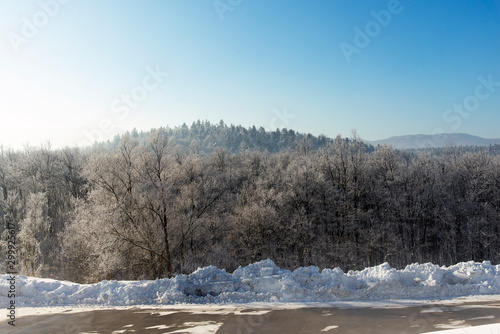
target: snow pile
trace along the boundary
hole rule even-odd
[[[304,267],[291,271],[279,268],[270,259],[238,268],[233,274],[212,266],[201,268],[189,275],[180,275],[174,278],[146,281],[104,281],[94,284],[78,284],[69,282],[20,276],[16,276],[16,306],[59,306],[88,304],[109,305],[165,304],[188,303],[238,303],[261,302],[326,302],[364,300],[399,299],[422,299],[452,297],[468,295],[500,294],[500,265],[493,265],[487,261],[481,263],[473,262],[460,263],[449,267],[443,267],[432,264],[412,264],[401,270],[392,269],[388,263],[358,271],[343,272],[340,268],[320,270],[316,267]],[[10,275],[0,275],[0,303],[5,306],[9,301]]]
[[[500,333],[500,324],[488,324],[490,325],[485,325],[461,328],[448,330],[438,331],[427,332],[423,334],[431,334],[429,333],[436,334],[471,334]]]

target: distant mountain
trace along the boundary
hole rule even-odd
[[[288,150],[305,149],[317,150],[335,142],[336,139],[322,135],[316,136],[299,132],[289,129],[277,129],[273,131],[269,131],[261,127],[258,128],[254,126],[247,128],[240,125],[227,125],[222,120],[217,124],[213,124],[208,121],[202,121],[198,120],[189,126],[185,124],[173,128],[167,127],[160,127],[159,129],[166,132],[169,138],[171,147],[180,150],[187,150],[204,154],[208,154],[217,149],[224,149],[236,153],[246,150],[274,153]],[[413,135],[397,136],[375,141],[361,140],[365,143],[364,150],[371,153],[377,146],[386,144],[391,146],[395,149],[417,149],[434,148],[438,149],[450,144],[461,146],[482,147],[496,144],[500,146],[500,139],[489,139],[462,133],[454,133],[450,134],[430,135]],[[128,133],[140,143],[145,144],[148,140],[150,131],[139,131],[135,129]],[[120,143],[121,136],[117,135],[113,140],[103,143],[96,143],[99,147],[112,149]],[[347,137],[342,139],[349,141]]]
[[[500,144],[500,139],[489,139],[462,133],[448,133],[450,134],[427,135],[414,135],[396,136],[381,140],[373,141],[368,141],[364,140],[365,143],[370,144],[374,146],[387,144],[396,149],[423,148],[433,148],[444,147],[449,144],[453,144],[459,146],[486,146]]]

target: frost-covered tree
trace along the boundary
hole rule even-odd
[[[429,150],[397,150],[387,146],[371,147],[364,145],[354,131],[351,139],[316,137],[285,129],[274,131],[198,121],[189,127],[167,128],[118,136],[108,145],[96,145],[92,148],[55,150],[48,144],[37,147],[26,146],[22,151],[0,149],[0,232],[4,236],[0,245],[5,246],[5,223],[13,221],[22,242],[20,259],[25,273],[89,282],[101,279],[136,279],[164,277],[192,271],[198,267],[213,264],[230,270],[253,261],[270,257],[280,266],[291,269],[305,265],[357,269],[387,261],[393,266],[402,267],[411,262],[433,262],[445,265],[466,260],[500,261],[500,161],[497,148],[453,147]]]
[[[26,204],[26,217],[20,222],[18,238],[19,242],[18,252],[22,271],[28,275],[35,276],[40,273],[44,264],[43,248],[47,246],[44,242],[49,238],[50,222],[48,215],[47,197],[45,193],[33,193],[29,195]]]
[[[91,193],[91,198],[87,201],[75,199],[73,216],[67,224],[65,229],[60,236],[62,243],[62,252],[64,277],[78,282],[90,283],[105,278],[109,279],[113,278],[122,279],[127,278],[140,279],[142,268],[138,268],[135,264],[146,259],[137,257],[130,246],[114,236],[111,225],[105,222],[116,219],[112,209],[93,205],[94,201]],[[125,269],[127,273],[127,277],[122,274]]]
[[[171,253],[169,233],[168,201],[167,186],[168,180],[166,164],[167,164],[166,151],[167,139],[158,135],[153,139],[150,148],[140,147],[136,141],[129,136],[124,136],[118,150],[109,154],[101,154],[91,157],[85,171],[85,175],[91,183],[92,190],[89,195],[89,209],[97,213],[92,219],[103,225],[103,232],[110,234],[136,251],[143,260],[145,265],[141,268],[147,277],[162,277],[165,269],[168,276],[171,272]],[[132,262],[130,266],[136,265]]]

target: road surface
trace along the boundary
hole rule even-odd
[[[55,314],[21,316],[17,318],[15,327],[9,325],[4,320],[0,325],[0,333],[74,334],[89,333],[96,334],[143,333],[152,334],[175,333],[208,334],[212,333],[223,334],[282,333],[286,334],[333,333],[371,334],[380,333],[386,334],[421,333],[457,328],[463,328],[463,334],[467,334],[467,326],[476,326],[500,322],[500,301],[498,302],[467,303],[448,306],[439,304],[416,307],[372,308],[368,307],[347,308],[323,307],[290,309],[254,308],[235,307],[233,308],[212,306],[205,308],[174,307],[153,309],[138,308],[120,309],[105,309],[80,312],[73,310]],[[494,334],[500,333],[495,330]]]

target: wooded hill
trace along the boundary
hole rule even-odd
[[[222,120],[217,124],[212,124],[207,121],[201,121],[199,120],[188,126],[186,124],[173,128],[168,127],[157,129],[165,133],[169,138],[169,144],[170,148],[178,151],[183,151],[205,155],[209,154],[215,150],[222,148],[230,153],[239,153],[245,150],[273,153],[277,153],[284,150],[295,149],[306,143],[310,149],[317,149],[333,143],[334,139],[322,135],[316,136],[309,134],[300,133],[290,129],[277,129],[273,131],[266,131],[263,127],[257,128],[254,126],[247,128],[240,125],[227,125]],[[129,133],[132,138],[136,140],[142,145],[147,144],[149,138],[150,132],[138,131],[135,129]],[[118,147],[121,141],[122,136],[115,136],[114,140],[103,143],[97,143],[93,146],[107,149],[112,149]]]
[[[83,282],[105,279],[150,279],[191,272],[200,266],[213,265],[231,270],[254,261],[270,258],[283,268],[315,265],[321,268],[338,266],[345,270],[358,269],[388,261],[394,268],[415,262],[454,263],[468,260],[500,262],[500,158],[496,147],[477,148],[449,147],[434,151],[406,150],[367,146],[355,134],[349,139],[299,134],[291,130],[266,131],[198,121],[190,127],[162,128],[145,133],[134,131],[112,141],[86,149],[70,148],[55,150],[48,145],[16,151],[0,149],[0,215],[2,234],[1,271],[5,269],[7,222],[15,223],[17,231],[16,255],[20,273]]]

